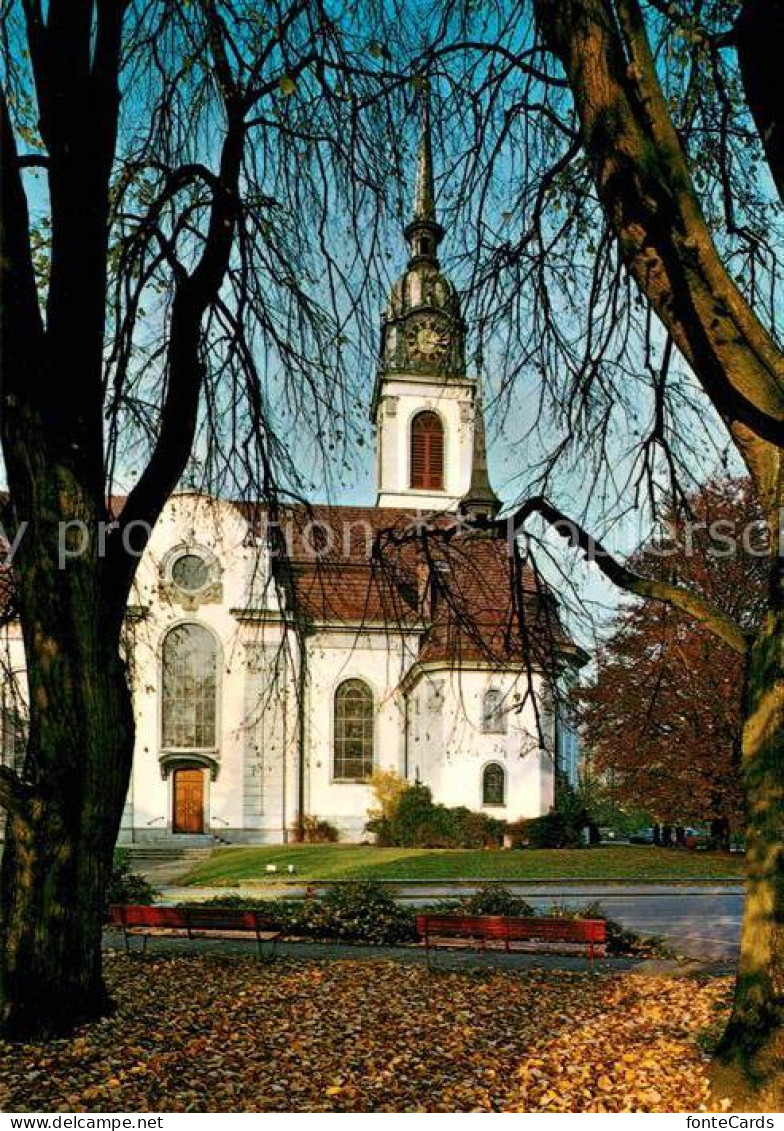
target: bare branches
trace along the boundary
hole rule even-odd
[[[784,440],[784,360],[770,337],[746,303],[722,263],[705,224],[681,146],[663,98],[637,0],[617,0],[617,24],[607,4],[596,0],[556,8],[542,0],[536,10],[549,44],[560,57],[574,88],[584,143],[593,164],[598,193],[613,224],[626,264],[682,351],[694,367],[722,417],[730,424],[740,422],[776,444]],[[601,123],[611,114],[617,127],[611,141]]]
[[[684,611],[743,656],[748,651],[748,638],[738,624],[722,610],[697,593],[671,582],[647,577],[635,573],[617,559],[596,539],[546,499],[539,497],[527,500],[516,512],[513,520],[515,529],[521,529],[531,515],[538,514],[574,547],[579,548],[590,562],[594,563],[609,580],[625,591],[640,597],[656,600]]]
[[[27,370],[26,379],[32,379],[32,366],[22,366],[25,354],[36,354],[42,345],[43,327],[38,302],[36,281],[30,245],[30,228],[27,202],[16,156],[16,144],[5,93],[0,89],[0,147],[4,156],[0,166],[0,220],[2,227],[0,242],[2,248],[0,286],[2,294],[2,338],[5,357],[2,369],[2,390],[4,396],[13,391],[14,377]]]
[[[780,198],[784,201],[784,105],[782,99],[781,84],[778,79],[784,41],[784,4],[779,0],[744,0],[735,30],[734,39],[750,111],[756,124]]]

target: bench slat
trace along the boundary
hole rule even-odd
[[[258,911],[246,909],[234,909],[189,907],[181,908],[143,905],[115,905],[110,908],[110,922],[124,929],[126,935],[146,935],[169,934],[206,937],[251,936],[259,941],[273,941],[283,934]]]
[[[418,915],[416,922],[418,936],[424,943],[427,950],[482,945],[486,942],[493,944],[502,942],[507,950],[553,950],[553,944],[559,944],[566,952],[587,951],[592,965],[595,954],[603,955],[605,951],[606,933],[606,921],[555,917],[532,918],[528,917],[437,915]]]

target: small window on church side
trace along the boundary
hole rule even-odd
[[[490,689],[485,692],[483,699],[482,722],[482,728],[485,732],[498,733],[506,733],[506,715],[503,708],[502,693],[499,689]]]
[[[333,779],[347,781],[362,781],[370,777],[373,771],[374,738],[373,697],[371,689],[362,680],[350,679],[340,684],[335,693],[335,719]]]
[[[505,806],[505,795],[506,775],[503,767],[496,763],[491,763],[484,768],[482,779],[482,804],[486,806]]]
[[[429,411],[417,413],[412,422],[411,433],[411,488],[423,490],[444,490],[444,434],[442,422],[436,413]]]

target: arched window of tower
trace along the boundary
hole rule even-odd
[[[440,417],[432,411],[422,411],[413,418],[411,429],[411,467],[410,484],[412,489],[431,490],[444,490],[444,430]]]

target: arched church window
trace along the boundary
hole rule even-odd
[[[162,745],[165,749],[184,750],[214,749],[216,744],[217,689],[218,681],[218,654],[217,643],[212,633],[202,626],[194,623],[177,625],[168,632],[164,640],[162,656]]]
[[[432,411],[425,411],[417,414],[412,421],[411,432],[411,489],[444,490],[444,431],[440,417]]]
[[[335,693],[335,719],[333,776],[335,780],[360,781],[367,779],[373,772],[374,740],[374,712],[372,691],[362,680],[350,679],[340,684]]]
[[[506,715],[503,708],[503,699],[502,692],[497,689],[488,689],[484,694],[482,706],[482,728],[485,732],[502,733],[506,732]]]
[[[491,763],[484,768],[482,779],[482,804],[488,806],[503,806],[507,803],[505,797],[506,789],[506,776],[504,768],[497,763]]]

